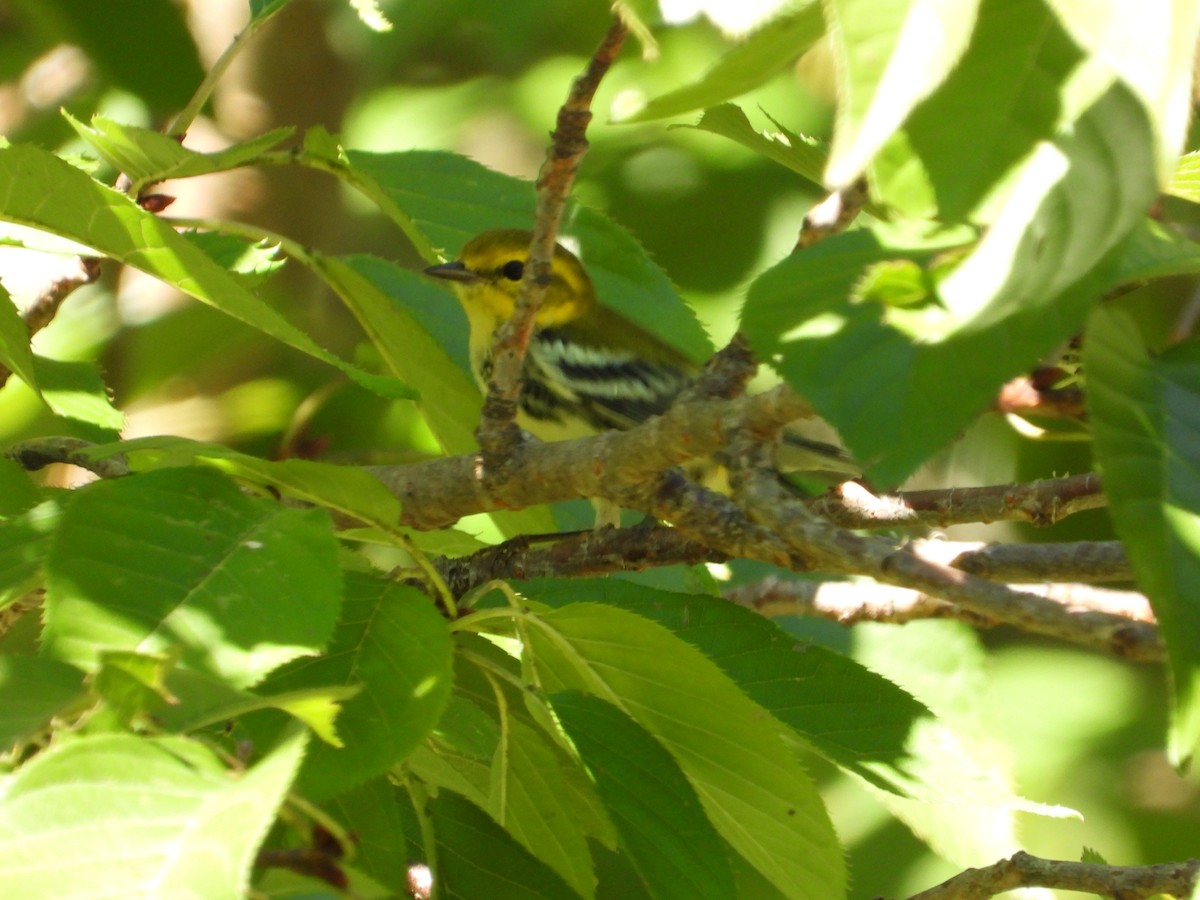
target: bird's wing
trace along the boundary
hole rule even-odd
[[[531,343],[527,365],[537,368],[526,380],[522,401],[526,413],[535,418],[550,418],[555,404],[564,405],[589,422],[598,430],[628,428],[665,411],[684,388],[694,380],[695,371],[668,360],[651,360],[612,348],[585,344],[565,336],[556,329],[549,328],[536,332]]]

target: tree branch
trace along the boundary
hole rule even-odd
[[[1016,484],[899,492],[889,495],[876,496],[852,481],[812,502],[811,509],[814,514],[847,528],[886,528],[920,526],[946,527],[955,524],[980,522],[1021,521],[1040,526],[1052,525],[1072,514],[1108,505],[1099,476],[1093,473]]]
[[[93,283],[99,278],[101,270],[99,259],[90,257],[79,257],[79,273],[70,274],[56,279],[42,291],[32,304],[23,311],[22,317],[28,329],[31,338],[52,322],[63,302],[77,289],[85,285]],[[0,388],[6,384],[12,373],[7,367],[0,365]]]
[[[477,436],[484,462],[485,477],[503,480],[508,458],[521,444],[521,433],[515,423],[522,378],[523,365],[539,307],[549,284],[558,226],[580,162],[587,150],[586,130],[592,116],[590,107],[596,90],[622,47],[629,31],[618,16],[581,75],[574,80],[566,102],[559,110],[556,129],[537,183],[537,205],[529,259],[512,316],[496,334],[492,356],[492,371]]]
[[[981,900],[1022,887],[1041,887],[1095,894],[1115,900],[1144,900],[1160,894],[1176,897],[1191,897],[1200,873],[1200,861],[1194,859],[1186,861],[1144,866],[1118,866],[1037,858],[1022,851],[984,868],[965,870],[942,884],[912,896],[908,900]]]
[[[832,581],[772,577],[725,592],[724,597],[768,616],[817,616],[847,627],[862,622],[900,624],[921,619],[940,618],[959,620],[981,630],[1004,624],[1002,605],[994,615],[949,603],[922,591],[876,583],[867,579]],[[1084,647],[1114,646],[1122,657],[1139,662],[1160,662],[1164,655],[1145,596],[1132,592],[1110,591],[1079,584],[1046,585],[1020,584],[1008,586],[1024,595],[1037,595],[1041,601],[1027,600],[1027,610],[1040,621],[1036,632]],[[992,599],[984,597],[980,602],[985,605]]]

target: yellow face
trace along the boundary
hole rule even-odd
[[[451,282],[471,321],[473,334],[477,325],[487,325],[489,335],[496,323],[511,317],[527,262],[531,232],[513,229],[485,231],[466,244],[455,262],[429,268],[425,273]],[[592,284],[578,259],[563,247],[557,246],[551,264],[551,279],[536,318],[536,328],[560,325],[580,317],[596,302]]]

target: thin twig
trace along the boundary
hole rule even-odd
[[[882,584],[863,578],[840,581],[829,581],[772,577],[727,591],[723,596],[769,617],[794,616],[816,616],[847,627],[862,622],[900,624],[923,619],[952,619],[982,630],[1002,625],[1003,606],[990,616],[977,607],[968,609],[919,591]],[[1088,648],[1106,641],[1112,646],[1110,635],[1118,632],[1123,636],[1115,645],[1124,658],[1141,662],[1160,662],[1164,656],[1145,596],[1134,592],[1110,591],[1080,584],[1013,584],[1008,587],[1041,600],[1028,602],[1027,609],[1045,624],[1037,632],[1054,634],[1057,639]]]
[[[804,249],[831,235],[844,231],[853,221],[869,201],[869,191],[866,179],[859,179],[847,187],[834,191],[806,214],[795,250]]]
[[[1108,505],[1099,476],[1093,472],[1015,484],[898,492],[890,495],[875,495],[857,483],[849,482],[815,500],[809,507],[814,514],[847,528],[874,528],[920,526],[946,527],[955,524],[979,522],[1019,521],[1039,526],[1052,525],[1072,514]]]
[[[982,868],[965,870],[942,884],[912,896],[908,900],[980,900],[1023,887],[1040,887],[1094,894],[1114,900],[1142,900],[1159,895],[1191,897],[1200,875],[1200,860],[1143,866],[1119,866],[1039,858],[1020,851],[1010,858]]]
[[[586,129],[591,119],[590,107],[597,87],[617,56],[628,34],[628,28],[615,17],[612,25],[582,74],[574,80],[566,101],[559,111],[556,129],[537,183],[537,206],[529,259],[513,314],[497,333],[492,354],[492,373],[477,435],[484,462],[484,476],[490,479],[499,476],[507,459],[520,443],[521,433],[515,424],[524,360],[533,331],[537,312],[550,280],[550,270],[559,223],[579,165],[587,149]]]
[[[28,329],[31,338],[52,322],[63,302],[76,290],[85,285],[93,283],[99,278],[101,270],[99,259],[90,257],[79,257],[80,268],[78,272],[55,279],[22,313],[22,317]],[[0,387],[4,386],[13,373],[6,367],[0,364]]]

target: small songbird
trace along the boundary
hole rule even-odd
[[[592,282],[578,258],[559,244],[551,261],[550,282],[538,311],[523,373],[517,424],[536,437],[549,441],[569,439],[612,429],[627,429],[661,413],[698,377],[700,367],[661,339],[598,301]],[[470,328],[469,351],[475,379],[484,390],[491,374],[491,355],[495,334],[513,312],[528,257],[531,232],[513,229],[486,231],[468,242],[454,261],[424,269],[428,275],[450,282],[466,313]],[[860,475],[860,467],[838,447],[788,432],[775,453],[780,471],[816,473],[842,478]]]

